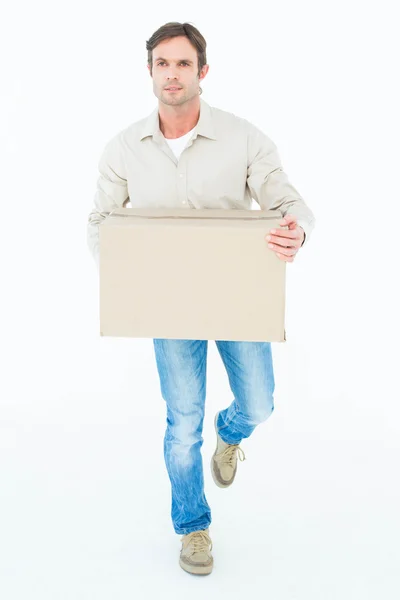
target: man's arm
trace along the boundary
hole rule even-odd
[[[290,214],[296,216],[298,225],[303,228],[305,235],[303,246],[309,239],[315,224],[315,218],[313,213],[294,186],[290,183],[286,174],[283,170],[279,154],[276,146],[273,141],[260,130],[252,124],[248,122],[248,153],[247,182],[251,195],[263,209],[268,210],[280,209],[283,215]]]
[[[106,144],[98,164],[99,176],[97,180],[97,187],[94,199],[94,207],[88,216],[87,231],[87,243],[93,257],[99,268],[99,225],[109,214],[113,209],[121,207],[129,197],[128,192],[125,164],[121,151],[119,136],[117,135]]]

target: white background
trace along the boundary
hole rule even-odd
[[[398,265],[399,211],[398,28],[394,2],[202,2],[137,3],[123,2],[16,2],[6,8],[1,25],[1,341],[2,359],[0,421],[0,596],[6,600],[69,600],[191,597],[268,598],[272,600],[391,599],[400,598],[399,374]],[[86,223],[93,202],[99,157],[106,142],[121,129],[149,114],[157,104],[147,67],[145,42],[158,27],[172,20],[192,22],[206,38],[209,72],[202,85],[205,101],[246,118],[264,130],[278,146],[284,169],[316,215],[316,227],[308,244],[287,267],[287,343],[273,345],[276,385],[275,412],[242,446],[246,454],[233,487],[223,491],[213,484],[208,461],[215,448],[214,414],[232,401],[227,376],[213,341],[209,343],[207,395],[203,450],[206,495],[212,510],[211,534],[215,567],[209,578],[192,577],[178,566],[180,543],[170,521],[170,485],[162,454],[165,414],[151,340],[103,338],[99,335],[98,272],[86,244]]]

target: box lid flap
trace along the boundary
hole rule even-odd
[[[123,207],[111,211],[108,217],[125,217],[151,219],[220,219],[229,220],[233,219],[270,220],[282,218],[282,214],[280,210],[223,209],[181,209],[183,208],[149,207]]]

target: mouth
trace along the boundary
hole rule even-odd
[[[181,90],[183,88],[175,87],[168,87],[170,88],[165,88],[166,91],[170,91],[173,92]]]

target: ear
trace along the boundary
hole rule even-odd
[[[199,80],[203,80],[207,74],[209,69],[209,65],[207,63],[205,66],[204,64],[201,70]]]

